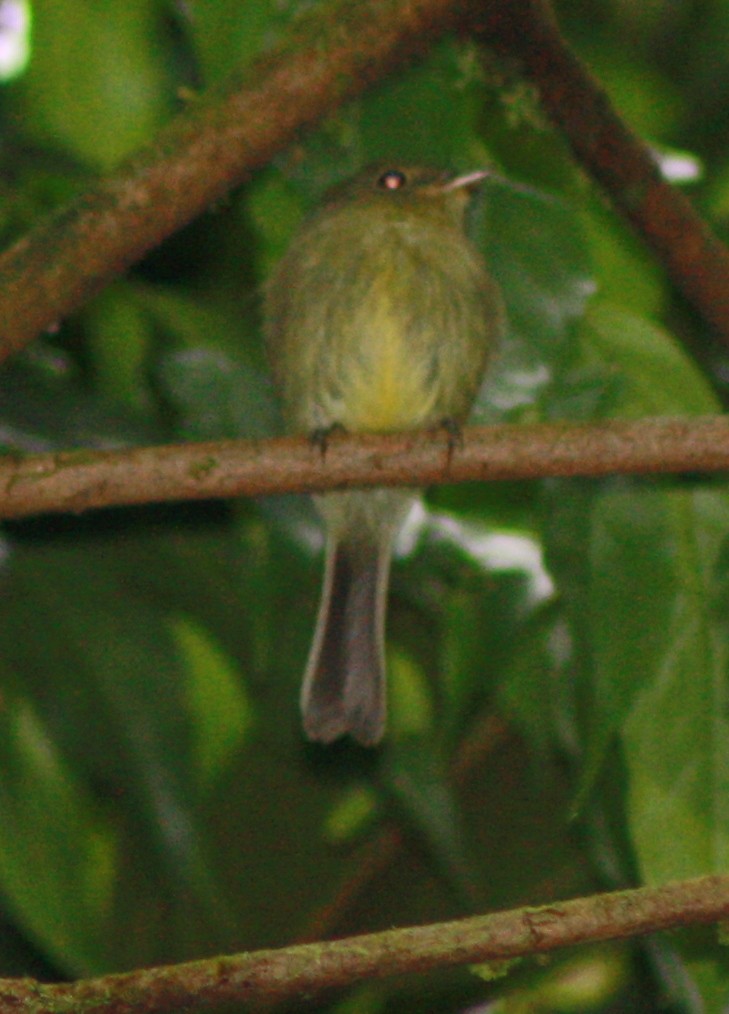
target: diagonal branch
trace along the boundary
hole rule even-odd
[[[447,435],[426,431],[379,436],[332,434],[324,452],[305,438],[293,437],[254,441],[227,441],[106,451],[75,451],[0,458],[0,517],[12,518],[53,511],[78,512],[93,508],[193,499],[201,499],[393,485],[426,486],[446,483],[547,477],[719,471],[729,469],[729,418],[709,416],[582,424],[500,425],[465,429],[462,444],[453,447]]]
[[[713,233],[686,197],[664,179],[650,149],[630,129],[613,108],[609,98],[572,51],[561,34],[549,0],[510,0],[485,7],[486,15],[482,30],[483,41],[508,57],[516,58],[525,77],[536,86],[543,109],[568,141],[576,157],[606,191],[614,206],[632,225],[662,263],[675,286],[713,328],[725,344],[729,344],[729,250]]]
[[[414,56],[423,54],[448,31],[468,32],[519,61],[526,76],[536,85],[545,110],[569,140],[575,152],[664,263],[675,284],[725,340],[729,341],[729,254],[686,199],[663,180],[647,148],[628,129],[561,37],[547,0],[363,0],[327,0],[297,20],[281,44],[220,91],[198,101],[163,130],[154,145],[129,160],[0,256],[0,361],[83,304],[94,293],[289,145],[301,132]]]
[[[27,1014],[84,1012],[88,1014],[157,1014],[182,1010],[204,1010],[226,1003],[262,1004],[298,997],[312,998],[327,990],[366,980],[451,966],[507,960],[543,953],[574,944],[624,938],[687,925],[717,922],[729,916],[729,876],[709,876],[657,887],[629,890],[447,922],[376,933],[328,943],[300,945],[137,971],[69,984],[44,985],[30,980],[0,980],[0,1011],[23,1010]]]
[[[299,133],[416,54],[421,55],[448,31],[464,27],[474,3],[452,0],[331,0],[295,20],[286,39],[221,90],[195,102],[160,133],[157,140],[6,251],[0,258],[0,359],[5,358],[84,303],[90,296],[167,237],[193,219],[293,141]]]

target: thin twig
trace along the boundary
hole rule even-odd
[[[339,941],[254,952],[132,972],[69,984],[44,985],[28,979],[0,981],[0,1012],[22,1010],[27,1014],[72,1014],[157,1014],[188,1009],[203,1010],[226,1003],[266,1003],[297,997],[311,999],[326,991],[362,981],[450,966],[506,960],[543,953],[574,944],[624,938],[680,926],[717,922],[729,916],[729,876],[709,876],[658,887],[623,891],[453,921],[365,935]]]
[[[501,425],[465,429],[462,445],[451,449],[438,432],[426,431],[379,436],[331,434],[325,456],[305,438],[295,437],[255,441],[226,441],[108,451],[75,451],[0,458],[0,518],[14,518],[49,512],[82,512],[92,508],[223,497],[263,495],[391,485],[427,486],[454,482],[508,480],[560,476],[602,476],[613,474],[709,472],[729,469],[729,418],[709,417],[656,418],[589,424],[557,423],[533,425]]]

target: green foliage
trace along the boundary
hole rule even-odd
[[[7,524],[0,550],[0,974],[88,974],[439,918],[636,882],[652,883],[729,869],[729,731],[727,721],[728,490],[722,479],[695,476],[473,485],[435,491],[402,538],[390,603],[391,723],[383,750],[370,754],[345,743],[323,750],[302,743],[296,697],[313,623],[320,576],[320,535],[307,500],[184,505]],[[500,93],[471,45],[448,41],[423,61],[339,112],[220,207],[179,234],[4,370],[0,385],[0,440],[7,453],[269,435],[277,421],[260,336],[260,288],[298,222],[331,183],[378,156],[499,170],[474,213],[473,230],[505,292],[510,336],[476,409],[478,420],[598,419],[719,412],[727,374],[722,355],[711,351],[712,374],[683,351],[708,344],[701,325],[675,302],[665,278],[575,167],[515,81]],[[16,234],[153,135],[187,92],[216,82],[278,40],[304,2],[58,0],[35,4],[30,63],[2,92],[5,237]],[[714,141],[726,127],[729,70],[709,57],[726,33],[726,6],[703,4],[701,32],[686,31],[695,3],[564,3],[565,29],[648,140],[696,153],[706,178],[696,197],[721,217],[727,206],[729,155]],[[418,986],[372,985],[327,1008],[363,1012],[457,1010],[498,997],[498,1010],[720,1011],[729,1003],[729,957],[704,930],[675,936],[644,953],[636,943],[545,970],[525,961],[493,983],[462,969]]]
[[[29,139],[56,146],[94,169],[108,168],[147,139],[170,111],[173,81],[165,58],[160,6],[147,0],[132,0],[124,4],[98,4],[90,0],[81,0],[77,3],[35,4],[34,37],[27,72],[21,79],[23,124]]]

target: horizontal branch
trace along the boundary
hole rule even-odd
[[[619,939],[680,926],[721,921],[729,916],[729,876],[709,876],[654,888],[628,890],[443,923],[388,931],[320,944],[308,944],[149,969],[70,984],[44,985],[28,980],[0,980],[0,1011],[21,1009],[27,1014],[82,1011],[86,1014],[155,1014],[189,1009],[202,1010],[226,1003],[270,1003],[298,997],[313,998],[325,990],[344,987],[358,982],[450,966],[508,960],[582,943]]]
[[[378,436],[332,433],[324,450],[301,436],[257,441],[227,441],[107,451],[75,451],[0,458],[0,518],[15,518],[48,512],[80,512],[94,508],[188,500],[395,485],[422,486],[469,481],[517,480],[542,477],[729,471],[729,419],[720,416],[613,421],[599,424],[556,423],[533,425],[504,425],[466,428],[462,441],[453,447],[451,434],[436,430]]]

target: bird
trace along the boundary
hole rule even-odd
[[[334,428],[353,433],[391,433],[446,425],[452,437],[467,417],[505,330],[505,313],[500,290],[466,231],[466,212],[473,193],[490,172],[485,169],[458,175],[440,168],[394,163],[374,164],[330,190],[296,234],[265,286],[264,324],[267,353],[287,432],[308,435],[323,443]],[[324,577],[315,631],[302,682],[301,699],[304,732],[309,739],[326,745],[347,734],[364,747],[377,745],[386,726],[385,612],[393,542],[420,491],[403,488],[332,491],[313,497],[326,531]]]

